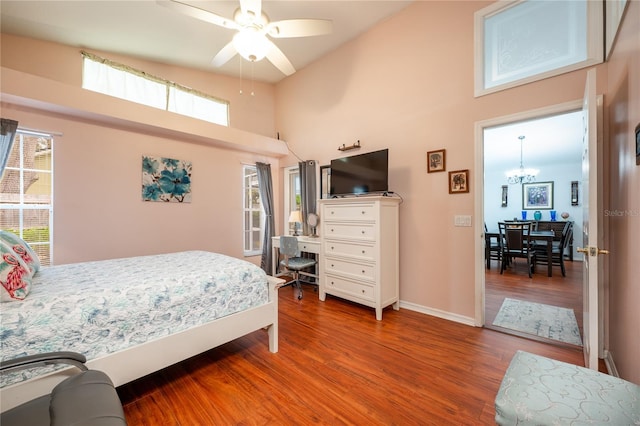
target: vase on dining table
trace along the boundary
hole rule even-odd
[[[552,210],[550,212],[550,217],[551,221],[556,221],[556,211]]]
[[[534,212],[534,218],[536,221],[540,221],[542,217],[542,215],[541,210],[540,212],[539,210]]]
[[[522,220],[525,221],[527,218],[527,211],[524,211],[524,209],[521,213]]]

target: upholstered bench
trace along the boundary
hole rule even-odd
[[[640,424],[640,386],[618,378],[585,368],[524,352],[519,350],[514,356],[506,372],[495,400],[496,422],[500,425],[561,425],[608,424],[618,426]]]

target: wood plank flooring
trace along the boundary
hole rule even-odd
[[[376,321],[373,309],[328,296],[326,302],[320,302],[311,286],[305,286],[304,298],[299,302],[292,287],[281,288],[279,296],[280,350],[276,355],[269,352],[266,332],[261,330],[124,386],[118,389],[129,425],[253,425],[276,424],[379,425],[494,425],[494,399],[505,371],[514,353],[519,349],[583,366],[582,352],[574,347],[551,345],[486,329],[467,326],[404,309],[397,311],[386,308],[382,321]]]

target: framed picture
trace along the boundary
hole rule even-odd
[[[320,182],[320,199],[327,199],[329,198],[331,171],[330,165],[320,166],[320,173],[321,177]]]
[[[435,172],[441,172],[446,170],[445,159],[446,159],[445,154],[445,149],[435,151],[431,151],[427,153],[427,166],[428,173]]]
[[[469,170],[459,170],[457,171],[449,171],[449,194],[462,193],[469,193]]]
[[[523,198],[523,209],[553,209],[553,203],[554,191],[553,182],[537,182],[535,183],[528,183],[522,184]]]

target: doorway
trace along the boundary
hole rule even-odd
[[[572,188],[581,181],[582,145],[582,118],[580,101],[565,104],[477,123],[476,132],[482,173],[477,177],[482,187],[481,217],[488,230],[493,231],[499,221],[525,218],[531,221],[573,221],[573,252],[565,257],[566,277],[562,276],[560,267],[552,266],[552,276],[548,278],[546,265],[537,265],[536,273],[529,279],[525,259],[519,259],[501,274],[499,261],[482,262],[481,282],[482,306],[480,316],[485,327],[537,340],[580,346],[582,334],[582,256],[574,251],[581,245],[582,208],[579,198],[577,202],[572,197]],[[505,172],[522,167],[537,175],[529,182],[535,186],[540,185],[552,188],[551,201],[538,209],[524,203],[523,183],[518,181],[509,183]],[[509,326],[509,312],[530,324]],[[564,324],[565,315],[569,324],[572,317],[574,328]],[[482,238],[482,256],[484,260],[484,238]],[[530,187],[525,181],[524,189]]]

